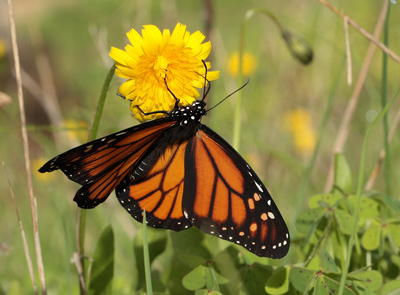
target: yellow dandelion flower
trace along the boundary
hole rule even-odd
[[[129,79],[120,86],[119,93],[131,101],[131,110],[135,118],[142,121],[165,116],[162,114],[156,114],[145,116],[136,106],[147,113],[157,111],[171,111],[175,105],[175,99],[167,89],[166,85],[180,101],[179,105],[187,105],[193,103],[200,94],[196,88],[204,87],[204,80],[205,68],[202,61],[207,58],[211,50],[211,45],[210,41],[203,43],[205,37],[199,30],[192,34],[186,31],[186,26],[178,23],[172,33],[166,29],[162,32],[154,25],[145,25],[141,35],[133,29],[127,33],[128,38],[131,43],[125,47],[125,51],[114,47],[111,48],[110,55],[116,62],[115,74],[119,77]],[[210,81],[219,78],[219,71],[207,71],[207,79]],[[211,66],[208,61],[206,65],[208,70]]]
[[[292,136],[297,152],[301,154],[308,154],[312,152],[315,146],[316,142],[316,137],[315,132],[312,125],[312,119],[310,114],[307,110],[299,108],[301,109],[297,109],[289,111],[284,115],[284,119],[287,130],[288,129]]]
[[[254,73],[257,67],[256,60],[256,58],[250,53],[246,52],[243,54],[242,65],[242,75],[244,76],[248,76],[253,73]],[[231,76],[235,77],[238,75],[239,63],[239,55],[237,51],[230,56],[228,63],[228,71]]]

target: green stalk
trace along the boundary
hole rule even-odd
[[[110,69],[107,75],[104,83],[102,89],[99,99],[94,119],[92,125],[89,129],[88,142],[96,139],[97,134],[105,101],[107,94],[115,69],[115,64]],[[78,253],[82,271],[83,281],[84,283],[85,274],[84,261],[83,256],[84,258],[85,227],[86,223],[86,210],[78,209],[78,219],[77,223],[78,233]],[[86,294],[86,287],[81,285],[81,294]]]
[[[311,173],[316,161],[320,148],[325,131],[332,109],[333,102],[337,91],[339,87],[340,79],[342,75],[345,60],[344,60],[335,78],[334,84],[329,94],[327,104],[323,114],[320,130],[315,148],[314,149],[312,156],[304,172],[301,183],[295,198],[296,202],[295,208],[297,209],[290,226],[289,232],[291,233],[291,238],[294,239],[296,231],[296,221],[301,210],[300,209],[306,197],[306,190],[309,183],[311,177]]]
[[[143,228],[143,247],[144,263],[145,271],[146,287],[147,295],[151,295],[153,294],[152,289],[151,270],[150,265],[149,251],[148,244],[147,231],[146,212],[147,211],[143,210],[143,222],[142,220]]]
[[[239,41],[239,45],[238,60],[239,58],[238,67],[238,75],[237,79],[238,85],[243,85],[243,75],[242,70],[244,49],[245,39],[245,35],[247,23],[256,13],[261,13],[269,17],[278,27],[281,32],[282,28],[277,20],[274,15],[265,9],[257,8],[253,9],[247,11],[242,21]],[[242,117],[242,94],[240,90],[237,94],[237,99],[235,109],[234,121],[233,140],[233,147],[239,152],[240,144],[241,127]]]
[[[386,188],[386,194],[391,195],[390,182],[390,166],[391,161],[389,145],[388,138],[389,131],[388,122],[388,118],[387,114],[383,117],[384,137],[384,147],[386,155],[384,159],[384,172]],[[387,101],[387,62],[388,58],[387,54],[383,51],[382,70],[382,81],[381,96],[382,110],[385,106]],[[384,28],[383,44],[388,47],[389,39],[389,16],[391,3],[389,2],[385,21]]]
[[[354,246],[354,240],[356,235],[359,216],[361,193],[363,188],[364,176],[364,170],[365,166],[366,156],[367,143],[372,131],[380,120],[383,118],[399,94],[400,89],[387,105],[385,105],[384,109],[380,113],[375,119],[372,123],[367,130],[364,140],[362,150],[357,189],[356,198],[356,205],[354,209],[353,234],[350,237],[348,245],[347,254],[345,264],[343,268],[339,290],[338,294],[342,295],[345,285],[346,279],[349,269],[353,246]]]
[[[261,8],[256,8],[247,11],[242,21],[239,42],[239,50],[238,57],[239,61],[238,66],[238,75],[237,79],[238,85],[243,85],[243,75],[242,71],[245,37],[245,32],[247,23],[255,14],[259,13],[268,17],[277,27],[281,34],[281,36],[286,43],[288,49],[294,58],[306,65],[312,61],[313,53],[307,42],[287,29],[282,26],[274,15],[268,10]],[[235,109],[233,137],[233,146],[238,152],[240,145],[241,124],[242,118],[242,96],[239,90]]]

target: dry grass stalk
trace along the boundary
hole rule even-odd
[[[47,291],[45,278],[43,262],[40,243],[37,215],[37,209],[35,199],[33,192],[31,169],[29,151],[28,136],[26,126],[25,110],[23,96],[21,75],[17,41],[15,23],[12,0],[8,0],[8,7],[10,26],[11,36],[16,78],[18,97],[20,115],[22,135],[26,170],[29,196],[30,202],[32,219],[34,240],[35,242],[35,251],[41,289],[43,295],[47,294]]]
[[[333,146],[331,159],[330,166],[328,172],[328,176],[327,181],[325,187],[325,192],[329,192],[332,188],[334,179],[334,155],[339,152],[343,152],[343,148],[348,136],[349,128],[350,123],[352,119],[359,100],[360,94],[363,88],[367,75],[369,69],[376,49],[376,43],[371,41],[359,75],[354,89],[347,106],[346,107],[336,139]],[[385,21],[387,9],[388,9],[389,0],[385,0],[382,7],[377,24],[374,30],[374,39],[379,38],[381,32]],[[317,1],[324,2],[323,0],[319,0]],[[348,19],[350,25],[350,19]]]
[[[352,83],[352,65],[351,54],[349,37],[348,28],[348,19],[346,16],[344,19],[345,43],[346,43],[346,48],[347,66],[347,79],[348,85],[351,85]]]
[[[379,172],[384,159],[386,155],[385,149],[382,148],[380,152],[380,156],[366,184],[365,189],[367,190],[371,190]],[[388,135],[388,142],[389,144],[392,140],[397,130],[400,123],[400,109],[399,109],[394,120],[391,128]]]
[[[0,160],[4,168],[5,173],[10,191],[10,192],[17,217],[22,238],[24,247],[25,255],[27,262],[28,269],[32,283],[35,294],[39,294],[38,293],[35,276],[34,273],[32,260],[30,254],[28,244],[26,238],[25,232],[20,217],[14,193],[12,189],[11,182],[5,164],[1,158],[0,156]]]

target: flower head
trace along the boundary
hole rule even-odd
[[[146,113],[158,111],[171,111],[175,105],[176,100],[168,90],[166,85],[180,101],[179,105],[189,105],[200,95],[196,88],[204,87],[204,77],[206,70],[202,61],[207,58],[211,50],[211,42],[202,43],[205,37],[200,31],[191,34],[186,30],[186,26],[178,23],[172,33],[167,29],[162,32],[153,25],[145,25],[141,35],[133,29],[126,34],[131,43],[125,47],[125,51],[114,47],[111,48],[110,55],[116,62],[116,69],[115,73],[118,77],[129,79],[120,86],[119,93],[131,101],[131,110],[137,120],[143,121],[165,116],[161,113],[145,116],[139,109]],[[219,71],[207,71],[207,77],[209,81],[217,79],[219,75]],[[206,65],[208,70],[211,66],[208,61]]]
[[[257,68],[256,59],[251,53],[246,52],[243,54],[242,65],[242,72],[243,76],[248,76],[253,73],[256,69]],[[238,76],[239,62],[239,55],[237,51],[230,56],[228,63],[228,70],[230,75],[234,77]]]

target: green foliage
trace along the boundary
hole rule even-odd
[[[114,234],[111,226],[107,226],[103,231],[96,246],[91,267],[90,279],[88,291],[88,295],[101,294],[112,294],[112,289],[111,289],[114,273]]]

